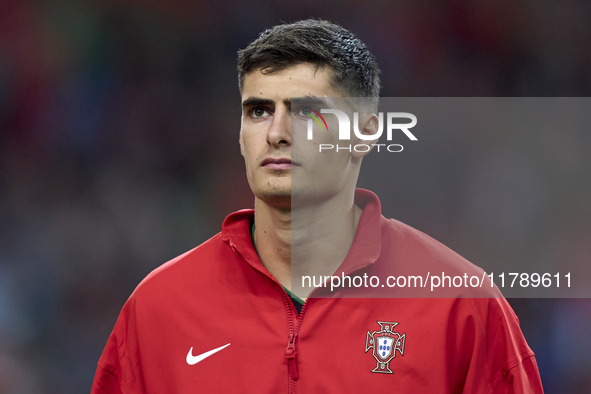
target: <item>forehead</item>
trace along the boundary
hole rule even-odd
[[[242,94],[242,101],[254,97],[269,99],[275,101],[284,101],[296,97],[314,96],[315,97],[342,97],[331,85],[332,72],[329,68],[321,67],[307,63],[300,63],[275,72],[265,74],[259,69],[246,74],[243,85]]]

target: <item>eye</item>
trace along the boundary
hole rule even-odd
[[[268,113],[266,109],[265,108],[257,107],[258,108],[254,108],[250,111],[250,115],[254,118],[260,118],[268,115]]]
[[[301,107],[297,113],[297,114],[301,116],[306,117],[314,116],[314,113],[315,109],[314,109],[310,107]],[[319,112],[319,110],[317,110],[315,111]]]

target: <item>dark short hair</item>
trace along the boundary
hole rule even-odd
[[[241,92],[245,76],[251,71],[260,70],[265,73],[272,73],[300,63],[309,63],[322,67],[329,67],[332,71],[332,78],[331,85],[345,96],[371,98],[372,106],[376,108],[379,97],[380,83],[379,76],[380,72],[374,57],[364,44],[354,34],[340,26],[324,20],[308,19],[289,24],[278,25],[266,30],[255,40],[244,49],[238,51],[238,70],[239,88]]]

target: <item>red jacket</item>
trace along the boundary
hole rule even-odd
[[[252,244],[250,229],[254,213],[251,209],[230,214],[224,222],[221,232],[198,247],[159,267],[141,282],[124,306],[99,362],[91,394],[108,393],[360,393],[372,390],[403,393],[543,393],[534,355],[523,337],[516,317],[505,298],[308,298],[300,316],[283,288],[262,265]],[[371,192],[357,190],[356,203],[364,209],[353,245],[341,268],[346,273],[390,272],[388,267],[426,261],[441,270],[467,270],[482,272],[444,246],[409,226],[381,217],[379,199]]]

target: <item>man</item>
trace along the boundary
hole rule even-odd
[[[226,217],[220,234],[155,270],[141,283],[124,306],[100,360],[91,393],[141,393],[246,392],[357,393],[372,389],[414,393],[534,393],[543,392],[534,356],[523,337],[514,313],[502,297],[488,298],[371,298],[372,293],[357,289],[313,289],[313,294],[291,292],[293,280],[305,275],[382,275],[409,272],[409,266],[449,272],[483,272],[444,246],[404,224],[381,217],[379,199],[371,192],[355,189],[361,161],[366,152],[348,151],[317,153],[319,142],[336,142],[335,131],[320,134],[320,140],[295,142],[312,113],[342,97],[361,97],[367,110],[359,114],[359,131],[366,144],[379,127],[375,112],[379,90],[379,69],[366,47],[347,30],[325,21],[309,20],[273,27],[239,53],[238,65],[243,114],[240,139],[248,180],[255,197],[255,209],[236,212]],[[327,130],[334,130],[334,120],[326,116]]]

